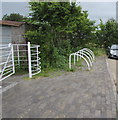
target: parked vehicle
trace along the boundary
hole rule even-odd
[[[108,57],[110,58],[114,58],[118,59],[118,44],[112,44],[109,48],[108,46],[109,51],[108,49]]]

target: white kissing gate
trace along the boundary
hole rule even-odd
[[[15,68],[18,66],[22,65],[21,63],[27,64],[28,66],[27,65],[29,72],[29,77],[32,78],[32,76],[37,74],[41,72],[41,68],[40,64],[41,64],[39,55],[40,51],[39,53],[39,47],[41,46],[37,45],[31,45],[29,41],[28,44],[10,44],[12,43],[3,45],[0,46],[0,81],[1,81],[7,78],[15,73]]]
[[[88,69],[89,70],[90,70],[93,64],[94,59],[95,61],[95,56],[93,52],[89,49],[88,48],[84,48],[74,53],[70,54],[69,59],[69,67],[71,70],[71,64],[72,60],[71,59],[73,55],[74,57],[74,66],[77,59],[78,62],[79,56],[81,60],[81,58],[87,63]]]

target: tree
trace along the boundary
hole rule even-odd
[[[27,18],[22,15],[21,15],[18,13],[10,13],[12,14],[8,15],[7,14],[3,16],[2,20],[6,20],[15,21],[23,21],[27,19]]]
[[[103,48],[108,49],[106,48],[112,44],[114,44],[118,43],[118,23],[113,19],[108,20],[105,24],[103,24],[102,20],[99,26],[100,28],[101,29],[97,31],[96,36],[97,34],[98,43],[99,45],[105,47]]]
[[[83,46],[89,42],[91,42],[90,41],[92,34],[92,30],[93,32],[95,28],[93,27],[94,23],[94,22],[89,20],[88,18],[88,14],[86,11],[82,11],[82,9],[81,7],[76,5],[76,3],[62,2],[30,2],[30,10],[32,11],[30,14],[29,22],[36,25],[39,28],[31,32],[30,30],[27,34],[27,36],[28,40],[41,45],[41,50],[42,64],[48,63],[49,61],[49,65],[52,66],[61,67],[62,64],[67,61],[69,53],[70,54],[73,50],[74,52],[76,51]]]

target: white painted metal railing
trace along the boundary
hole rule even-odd
[[[74,66],[76,62],[76,59],[78,62],[80,56],[80,60],[82,58],[86,63],[88,67],[89,71],[90,70],[93,64],[94,59],[95,61],[95,56],[93,52],[89,49],[88,48],[84,48],[74,53],[70,54],[69,59],[69,67],[71,70],[72,66],[72,56],[74,56]],[[77,56],[77,60],[76,58]]]
[[[32,76],[37,74],[41,72],[41,68],[40,63],[41,65],[39,54],[40,54],[39,49],[40,46],[38,45],[31,45],[29,41],[28,44],[12,44],[0,45],[0,81],[1,81],[15,73],[15,68],[18,66],[22,66],[21,62],[22,63],[23,61],[29,70],[29,77],[32,78]]]
[[[11,44],[7,44],[5,45],[1,45],[0,48],[0,81],[1,81],[14,74],[15,72],[14,62],[14,58],[13,45]]]
[[[27,62],[29,73],[29,77],[32,78],[32,76],[37,74],[41,72],[41,68],[40,63],[41,65],[39,54],[40,54],[39,49],[40,46],[38,45],[34,45],[30,44],[30,42],[27,43],[29,44],[14,44],[14,48],[17,54],[16,54],[15,58],[17,58],[16,60],[17,64],[16,65],[20,66],[21,62]],[[24,58],[26,59],[21,59]]]
[[[27,65],[28,59],[28,51],[27,47],[28,49],[28,44],[13,44],[14,53],[15,63],[15,67],[19,66],[19,68],[22,64],[20,63],[25,62],[26,62],[27,66],[28,64]],[[24,59],[23,60],[23,58],[24,58]]]
[[[32,45],[31,47],[30,42],[28,42],[28,55],[29,69],[29,77],[32,78],[32,76],[37,74],[41,72],[41,68],[40,63],[41,65],[39,54],[40,54],[39,49],[40,46],[38,45]]]

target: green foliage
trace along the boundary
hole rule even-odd
[[[27,73],[28,69],[28,65],[24,65],[23,67],[19,66],[16,66],[15,69],[15,75],[22,75]]]
[[[97,43],[99,46],[100,47],[107,49],[107,47],[111,45],[112,44],[118,44],[118,23],[113,19],[109,19],[111,20],[108,20],[104,25],[101,19],[101,22],[99,26],[99,30],[97,30],[96,35]]]
[[[53,68],[49,67],[51,68],[46,68],[42,70],[42,72],[32,77],[32,79],[39,79],[43,77],[48,77],[53,78],[61,75],[66,71],[63,71],[59,69],[55,68],[57,69]],[[24,77],[25,80],[30,80],[29,77]]]
[[[101,56],[106,54],[106,52],[104,48],[94,48],[92,49],[94,52],[95,56]]]
[[[23,60],[27,60],[27,57],[25,51],[24,53],[21,54],[25,56],[26,57],[20,57],[20,62],[18,62],[18,57],[14,57],[15,65],[15,74],[19,75],[24,74],[26,74],[28,71],[28,62]],[[16,55],[15,53],[14,55]]]
[[[102,19],[99,26],[94,26],[94,21],[90,21],[88,18],[88,14],[87,11],[82,11],[82,8],[74,3],[64,2],[30,2],[30,10],[32,11],[28,20],[28,22],[35,25],[36,29],[31,30],[33,31],[28,31],[26,34],[27,39],[33,43],[41,45],[40,51],[41,51],[41,64],[43,69],[53,68],[66,69],[64,70],[70,71],[71,70],[68,70],[68,57],[70,53],[75,52],[85,47],[89,48],[94,52],[96,56],[102,55],[106,54],[104,48],[107,48],[108,45],[112,44],[117,42],[118,34],[118,22],[117,24],[115,20],[108,20],[104,25],[102,21]],[[82,65],[81,61],[77,64],[82,67]],[[74,67],[71,71],[75,71]],[[45,74],[47,72],[44,72],[44,76]]]
[[[18,13],[12,13],[9,15],[5,14],[2,19],[3,20],[18,21],[21,21],[19,22],[26,20],[27,18],[22,15],[21,15]]]
[[[68,65],[68,58],[69,54],[78,50],[88,43],[93,39],[94,35],[92,32],[95,30],[94,23],[94,22],[89,20],[87,11],[82,11],[82,8],[74,3],[66,2],[30,2],[30,10],[32,11],[30,14],[29,22],[37,26],[37,29],[36,29],[32,31],[28,31],[26,34],[27,39],[33,43],[42,45],[41,46],[40,50],[41,52],[42,68],[55,67],[53,68],[67,69]]]

